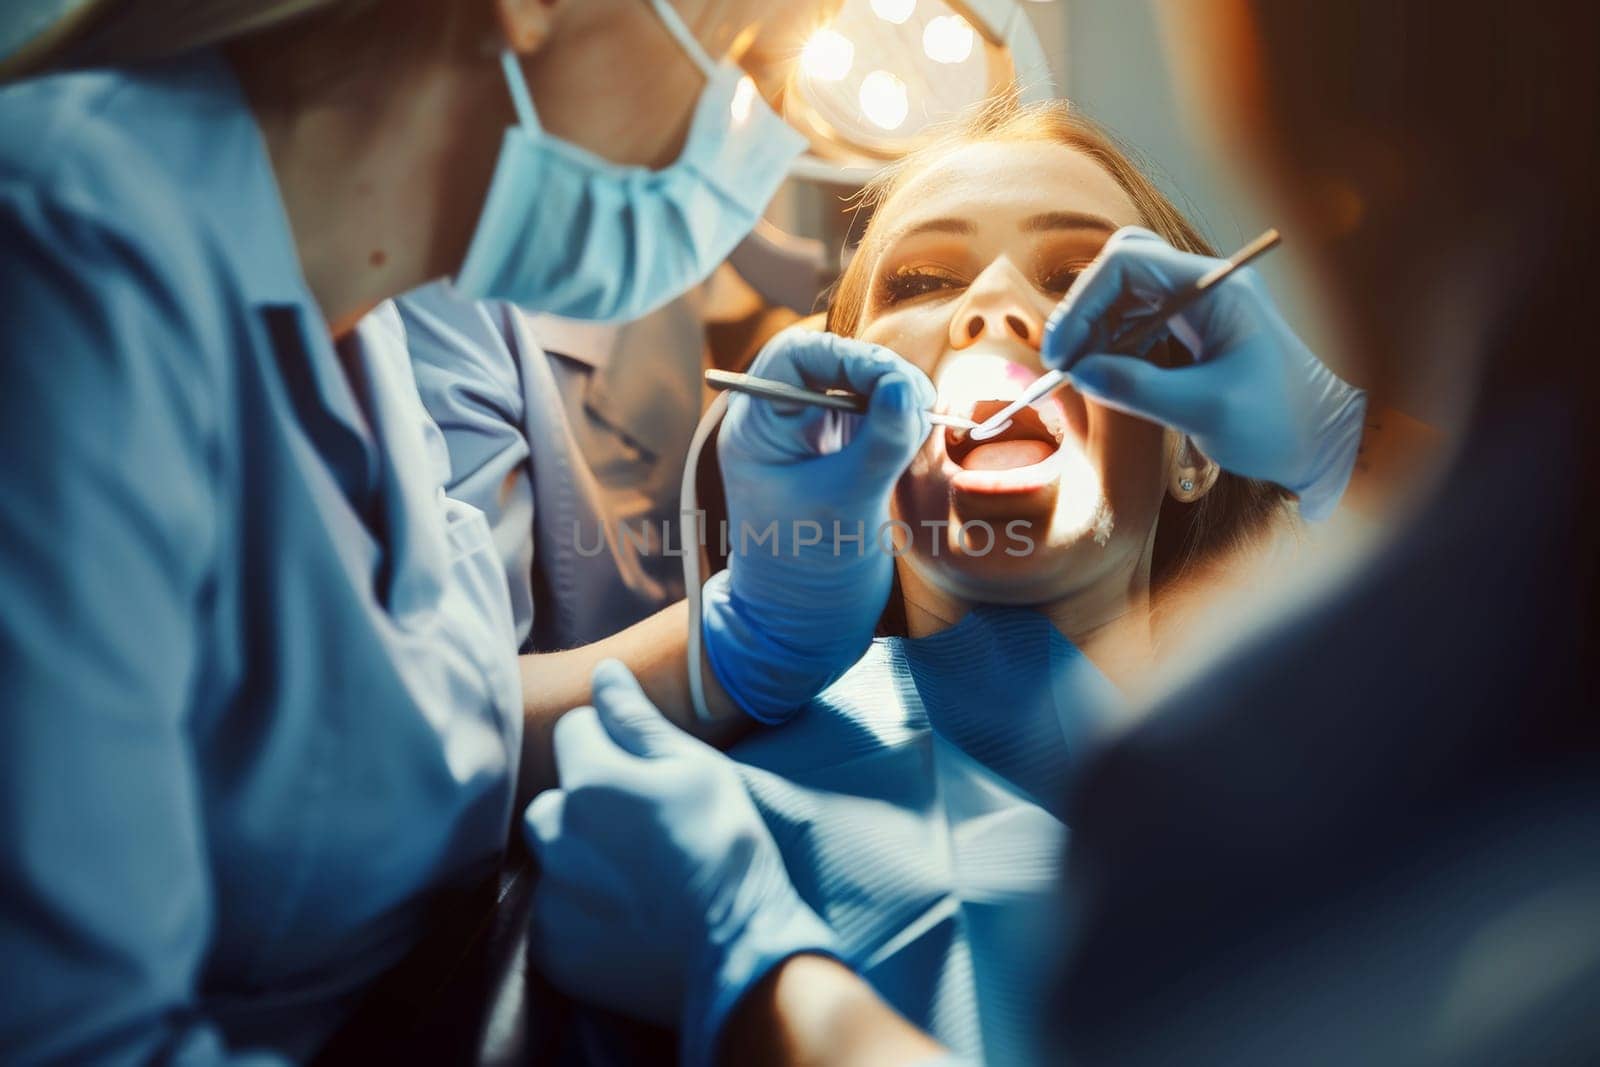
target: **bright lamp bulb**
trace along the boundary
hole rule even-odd
[[[923,45],[926,55],[937,63],[956,64],[963,62],[972,54],[975,38],[973,27],[959,15],[939,16],[929,21],[924,30]]]
[[[801,53],[802,68],[808,77],[821,81],[837,81],[843,79],[852,68],[854,56],[854,47],[851,41],[836,31],[829,29],[819,29],[808,39]]]
[[[877,70],[867,75],[861,83],[858,99],[862,112],[869,121],[886,131],[895,130],[903,124],[908,114],[908,103],[906,86],[900,79],[887,71]]]
[[[902,24],[908,20],[916,8],[916,0],[871,0],[871,8],[878,17],[892,24]]]

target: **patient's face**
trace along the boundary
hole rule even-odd
[[[1091,158],[1056,143],[982,143],[963,147],[913,178],[880,208],[873,225],[885,239],[871,242],[870,282],[858,336],[889,347],[927,372],[939,390],[941,410],[980,419],[1017,395],[1043,371],[1039,351],[1045,319],[1115,229],[1143,222],[1129,196]],[[907,561],[934,586],[963,599],[1004,603],[1041,603],[1143,577],[1175,442],[1160,426],[1089,403],[1068,386],[1035,413],[1022,413],[1000,438],[982,444],[944,430],[933,433],[897,488],[894,513],[915,533]]]

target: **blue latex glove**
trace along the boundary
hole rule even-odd
[[[1282,318],[1258,275],[1248,268],[1237,272],[1182,314],[1172,333],[1196,354],[1196,364],[1171,370],[1133,356],[1106,354],[1109,331],[1129,321],[1106,313],[1131,302],[1151,307],[1192,284],[1223,261],[1176,250],[1150,231],[1128,227],[1115,234],[1049,319],[1043,345],[1044,363],[1068,370],[1075,388],[1104,405],[1158,421],[1188,434],[1198,448],[1229,473],[1279,484],[1298,495],[1302,514],[1314,520],[1332,513],[1352,473],[1363,430],[1366,394],[1341,380],[1317,359]]]
[[[558,987],[584,1000],[664,1025],[681,1024],[683,1064],[712,1064],[721,1028],[740,997],[781,961],[802,951],[838,956],[833,932],[797,895],[771,836],[728,757],[670,724],[650,702],[623,664],[608,660],[597,667],[593,680],[594,707],[577,708],[558,721],[553,739],[561,787],[536,796],[525,816],[525,832],[542,868],[534,902],[532,946],[542,969]]]
[[[706,584],[703,596],[703,631],[708,658],[726,693],[756,720],[772,723],[786,718],[855,663],[867,648],[890,591],[894,560],[879,542],[894,485],[930,431],[926,413],[935,401],[934,387],[920,371],[880,346],[825,333],[790,330],[773,339],[756,360],[751,373],[814,389],[839,387],[870,395],[870,411],[861,416],[734,395],[719,435],[718,453],[728,501],[730,564]],[[775,541],[756,543],[776,520]]]

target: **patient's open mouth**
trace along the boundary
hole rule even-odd
[[[1036,409],[1024,408],[1015,415],[1005,431],[985,440],[976,440],[966,431],[946,430],[946,451],[952,461],[964,470],[979,471],[1009,470],[1039,463],[1050,457],[1061,446],[1063,431],[1049,427]],[[970,417],[979,423],[1004,407],[1008,403],[1003,400],[989,400],[976,403]]]

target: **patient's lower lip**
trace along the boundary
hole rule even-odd
[[[1007,470],[982,470],[954,469],[948,483],[953,512],[963,521],[981,519],[994,522],[1043,514],[1053,509],[1059,486],[1059,471],[1053,464],[1045,463]]]

